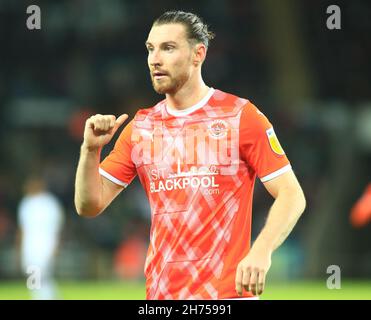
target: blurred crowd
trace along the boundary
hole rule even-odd
[[[57,267],[58,275],[69,277],[142,277],[137,268],[142,268],[150,226],[150,210],[138,180],[134,181],[100,217],[91,220],[78,217],[73,206],[74,180],[85,120],[94,113],[119,115],[126,112],[132,118],[138,109],[152,106],[162,98],[153,91],[146,63],[145,41],[153,20],[167,9],[190,10],[202,16],[216,34],[203,69],[207,85],[250,99],[265,113],[272,122],[307,196],[308,204],[306,212],[281,252],[290,274],[296,276],[325,276],[327,265],[336,264],[342,266],[344,274],[350,277],[371,277],[370,224],[355,229],[349,221],[350,210],[371,179],[371,40],[371,3],[366,1],[341,2],[342,30],[327,30],[326,1],[223,0],[188,1],[183,4],[178,1],[116,0],[35,1],[41,8],[42,30],[29,31],[25,25],[27,1],[1,0],[0,5],[0,119],[0,279],[18,277],[16,234],[18,226],[17,212],[23,195],[22,188],[27,177],[36,173],[44,178],[50,191],[62,202],[65,218]],[[255,237],[262,226],[272,200],[259,182],[255,194],[253,224]],[[104,157],[112,146],[112,142],[103,152]]]

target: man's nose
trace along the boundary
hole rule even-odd
[[[151,66],[155,66],[163,64],[162,63],[162,62],[160,54],[158,50],[153,50],[149,55],[148,60],[149,58],[149,63]]]

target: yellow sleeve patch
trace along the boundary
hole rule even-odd
[[[265,131],[268,137],[269,143],[271,147],[271,148],[276,154],[280,155],[284,155],[285,153],[279,142],[279,141],[275,133],[273,128],[271,128]]]

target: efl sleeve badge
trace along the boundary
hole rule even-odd
[[[271,147],[271,148],[276,154],[280,155],[284,155],[285,153],[279,142],[279,141],[274,131],[273,127],[265,131],[268,137],[269,143]]]

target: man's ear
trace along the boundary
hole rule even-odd
[[[193,62],[195,66],[202,64],[205,59],[207,50],[205,45],[201,43],[194,45],[194,57]]]

